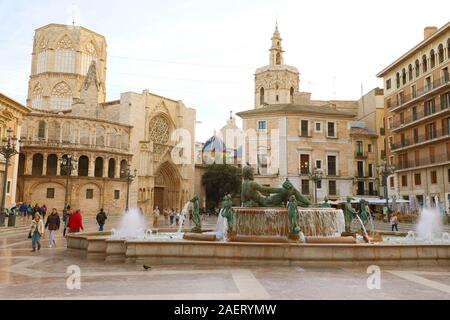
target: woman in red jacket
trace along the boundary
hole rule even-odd
[[[78,210],[76,211],[70,215],[68,224],[69,232],[70,233],[77,233],[84,230],[83,224],[82,222],[82,218],[80,210]]]

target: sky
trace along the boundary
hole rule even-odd
[[[327,0],[167,0],[163,1],[145,0],[0,0],[0,92],[22,103],[26,102],[34,29],[50,23],[71,24],[74,17],[76,23],[105,36],[108,44],[107,87],[107,100],[119,99],[122,92],[140,92],[144,90],[176,100],[182,100],[184,104],[197,110],[197,141],[204,141],[225,125],[231,111],[236,112],[252,109],[254,105],[254,73],[257,68],[268,64],[271,39],[277,20],[283,41],[285,63],[297,67],[300,72],[300,90],[313,93],[311,98],[321,100],[358,100],[362,93],[383,85],[381,79],[377,79],[376,74],[423,39],[423,27],[431,25],[441,27],[450,20],[450,0],[407,1],[381,0],[375,1]]]

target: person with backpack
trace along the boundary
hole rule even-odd
[[[96,220],[99,226],[99,232],[103,232],[104,230],[104,226],[107,219],[107,217],[106,212],[105,214],[103,207],[98,214],[97,213]]]
[[[52,248],[53,245],[56,246],[56,231],[59,230],[60,226],[60,218],[59,216],[56,208],[53,208],[51,213],[48,217],[45,226],[45,228],[49,230],[49,248]]]

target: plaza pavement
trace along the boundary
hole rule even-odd
[[[431,299],[450,299],[450,269],[445,267],[390,267],[381,269],[381,290],[369,290],[366,283],[369,275],[366,268],[259,267],[230,267],[181,265],[173,266],[152,266],[151,271],[145,271],[140,265],[120,263],[115,264],[98,261],[89,261],[66,253],[62,231],[58,235],[56,248],[47,248],[47,237],[42,240],[43,248],[39,253],[30,253],[31,241],[27,239],[28,224],[19,220],[17,228],[0,228],[0,299],[175,299],[210,299],[217,300],[240,299]],[[69,276],[67,268],[74,265],[79,266],[81,273],[81,290],[69,290],[66,283]],[[86,231],[96,231],[95,218],[84,219]],[[118,225],[119,217],[109,217],[107,224],[107,230]],[[205,221],[206,228],[215,226],[214,217]],[[400,230],[409,231],[412,227],[401,223]],[[389,228],[389,224],[377,223],[377,228]]]

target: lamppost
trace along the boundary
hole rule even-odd
[[[131,172],[131,169],[129,165],[127,165],[129,166],[125,169],[121,171],[122,176],[127,180],[127,190],[126,207],[126,211],[130,210],[129,209],[129,198],[130,186],[132,182],[133,182],[137,175],[137,170],[134,170],[134,176]]]
[[[381,175],[383,179],[384,189],[384,194],[386,202],[386,209],[390,208],[389,207],[388,190],[388,180],[387,182],[388,177],[394,173],[396,169],[394,165],[389,165],[387,161],[383,159],[383,164],[379,165],[377,169],[379,174]]]
[[[72,155],[66,155],[68,156],[63,156],[60,161],[61,166],[61,170],[63,170],[66,175],[65,195],[65,199],[63,212],[66,214],[67,213],[68,199],[69,180],[73,170],[76,168],[76,164],[78,160]]]
[[[2,141],[3,143],[0,150],[0,154],[5,158],[5,165],[3,185],[2,199],[0,211],[0,216],[1,214],[0,221],[3,225],[6,214],[5,210],[7,185],[8,169],[10,158],[19,153],[16,148],[18,141],[17,136],[12,136],[13,131],[10,127],[7,131],[7,135]]]
[[[309,176],[309,180],[314,182],[314,202],[317,206],[318,202],[317,191],[317,187],[318,183],[322,181],[323,177],[323,170],[319,169],[316,166],[311,173],[310,167],[308,162],[306,162],[301,166],[301,170],[300,174],[306,174]]]

